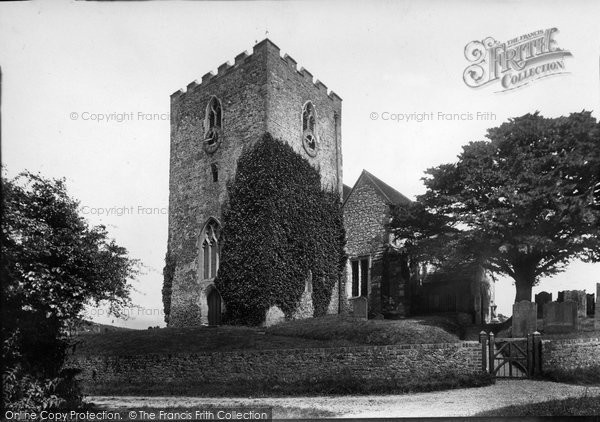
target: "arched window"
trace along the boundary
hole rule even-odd
[[[317,150],[317,142],[316,113],[313,105],[311,101],[305,103],[302,111],[302,140],[304,148],[309,155],[315,157]]]
[[[212,96],[206,108],[204,127],[204,138],[203,145],[205,150],[210,153],[214,152],[218,148],[221,141],[222,119],[222,108],[220,100],[216,97]]]
[[[204,280],[214,279],[217,275],[219,264],[220,246],[221,240],[219,223],[212,218],[206,225],[201,235],[201,249],[200,254],[202,278]]]
[[[218,182],[219,178],[218,177],[218,166],[216,163],[212,163],[211,166],[211,170],[213,182]]]

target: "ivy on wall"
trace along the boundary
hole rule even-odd
[[[175,258],[172,253],[168,249],[165,259],[165,266],[163,269],[163,281],[162,296],[164,312],[164,316],[165,322],[169,323],[169,319],[171,307],[172,285],[173,280],[175,271],[176,263]]]
[[[219,273],[215,283],[226,304],[228,322],[236,324],[258,324],[262,322],[269,307],[278,306],[288,318],[293,314],[304,291],[307,275],[312,271],[313,289],[312,295],[315,316],[322,315],[326,312],[334,285],[340,279],[345,262],[345,234],[339,194],[322,190],[319,172],[289,146],[266,133],[252,148],[245,151],[239,158],[235,179],[228,185],[229,202],[223,216],[223,247],[221,252]]]

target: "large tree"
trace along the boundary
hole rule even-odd
[[[422,259],[455,264],[463,261],[476,260],[493,272],[513,277],[516,287],[516,301],[531,300],[532,288],[543,276],[550,276],[564,270],[572,259],[596,262],[600,259],[600,209],[597,195],[600,178],[600,126],[588,111],[557,118],[545,118],[538,113],[525,115],[488,130],[486,141],[472,142],[464,146],[457,162],[428,169],[424,181],[427,190],[412,207],[395,210],[392,225],[398,237],[407,239],[409,247]]]
[[[78,210],[78,202],[69,197],[63,180],[52,180],[26,172],[10,180],[3,177],[2,241],[2,331],[4,367],[3,374],[3,406],[18,410],[31,410],[64,404],[64,399],[77,399],[76,393],[66,381],[62,368],[69,344],[64,335],[67,326],[78,319],[87,304],[109,303],[113,314],[129,304],[130,280],[136,273],[137,262],[129,258],[125,249],[109,239],[104,226],[90,227]]]

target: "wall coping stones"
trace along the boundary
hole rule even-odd
[[[149,358],[153,358],[166,357],[170,358],[177,357],[192,357],[209,356],[256,355],[284,354],[293,353],[318,354],[347,353],[369,351],[400,350],[427,349],[477,348],[481,347],[479,342],[475,341],[466,341],[468,342],[445,343],[409,344],[389,345],[361,346],[318,348],[271,349],[253,350],[245,350],[219,351],[168,353],[128,354],[117,355],[95,354],[80,354],[72,356],[72,359],[85,358],[132,358],[142,356]]]
[[[542,343],[544,344],[549,343],[557,343],[570,344],[589,343],[600,342],[600,337],[596,337],[598,338],[587,338],[565,339],[542,339]]]

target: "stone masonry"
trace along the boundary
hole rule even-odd
[[[537,331],[537,304],[527,301],[521,301],[513,304],[512,325],[512,337],[524,337]]]
[[[591,367],[597,366],[600,361],[600,338],[588,338],[584,339],[542,340],[542,362],[544,371],[555,370],[557,369],[562,370]]]
[[[347,234],[346,250],[349,258],[346,269],[347,278],[341,297],[346,301],[346,305],[349,311],[348,300],[352,298],[352,261],[356,259],[367,260],[369,264],[367,293],[369,314],[373,315],[381,313],[385,304],[383,298],[394,301],[394,311],[401,315],[405,315],[405,281],[400,273],[396,274],[391,274],[395,269],[399,269],[400,265],[385,267],[384,262],[384,253],[389,246],[390,236],[387,226],[390,216],[390,205],[394,202],[408,203],[410,201],[397,192],[394,198],[389,198],[389,192],[392,188],[388,187],[381,181],[364,170],[344,202],[343,210],[344,216],[344,224]],[[380,187],[388,188],[388,196]]]
[[[594,320],[595,328],[596,330],[600,330],[600,283],[596,283],[596,298],[595,311]]]
[[[569,290],[565,291],[558,291],[558,302],[564,302],[571,301],[577,303],[577,313],[579,317],[585,317],[587,313],[587,302],[585,290]]]
[[[237,161],[243,150],[250,147],[267,132],[290,145],[321,172],[323,186],[342,192],[341,117],[341,99],[304,69],[297,70],[296,61],[287,55],[281,58],[279,48],[266,38],[254,46],[253,54],[243,53],[235,57],[234,63],[225,63],[218,67],[218,74],[208,73],[203,76],[201,82],[195,81],[171,96],[171,123],[169,221],[168,249],[176,261],[172,290],[169,326],[193,326],[207,323],[208,307],[207,294],[214,287],[213,280],[201,277],[200,265],[201,235],[208,221],[221,223],[223,206],[227,200],[227,182],[235,176]],[[208,104],[214,96],[222,105],[222,128],[216,149],[209,151],[204,143]],[[308,100],[313,103],[316,114],[317,147],[314,158],[304,151],[302,140],[302,109]],[[330,307],[330,312],[337,312],[338,289],[336,285],[334,293],[335,304]]]
[[[351,373],[353,377],[360,379],[408,380],[417,377],[448,377],[480,372],[482,363],[481,346],[476,342],[352,347],[340,348],[241,351],[186,354],[166,354],[123,356],[80,356],[72,359],[71,365],[83,369],[79,377],[83,382],[86,393],[92,394],[95,388],[108,384],[117,384],[123,387],[133,384],[148,386],[153,381],[162,385],[176,384],[190,386],[197,384],[215,384],[242,381],[261,381],[270,380],[287,383],[309,380],[313,382],[334,378],[339,379],[341,373]]]

